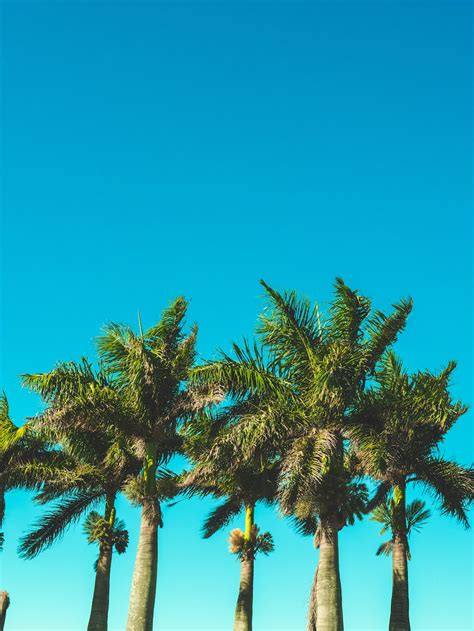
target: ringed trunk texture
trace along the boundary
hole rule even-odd
[[[409,612],[408,569],[408,563],[407,558],[408,546],[406,530],[406,504],[405,485],[404,483],[394,488],[394,524],[392,558],[392,587],[391,610],[389,626],[389,631],[410,631]]]
[[[159,508],[156,496],[156,472],[157,466],[156,447],[155,443],[147,443],[146,448],[146,454],[143,473],[147,494],[142,506],[141,520],[138,547],[133,573],[127,625],[125,631],[152,631],[157,578],[158,540]]]
[[[244,553],[241,559],[241,567],[239,593],[235,612],[234,631],[252,631],[253,598],[254,560],[254,553],[253,549],[247,549]],[[251,540],[253,525],[254,527],[254,504],[248,504],[245,508],[245,524],[244,539],[247,543]]]
[[[100,546],[95,579],[95,583],[91,611],[87,631],[107,631],[108,625],[109,595],[110,589],[110,577],[112,557],[112,547],[108,544],[101,544]]]
[[[318,570],[316,569],[311,589],[310,600],[309,605],[308,618],[307,631],[317,631],[316,617],[317,605],[317,599],[316,595],[317,583]]]
[[[0,631],[3,631],[4,629],[5,622],[7,610],[10,604],[9,594],[3,590],[0,594]]]
[[[110,540],[100,542],[95,579],[95,583],[91,611],[87,631],[107,631],[108,625],[109,596],[110,590],[110,577],[113,549]],[[116,511],[114,507],[115,499],[115,492],[107,495],[104,518],[110,525],[111,530],[114,524]]]
[[[152,631],[157,579],[158,535],[158,524],[152,506],[144,505],[142,511],[138,547],[133,574],[128,617],[126,631]]]
[[[338,539],[338,526],[336,517],[321,518],[320,529],[321,527],[320,550],[317,572],[317,579],[315,587],[315,609],[312,615],[315,622],[317,631],[343,631],[343,619],[341,586],[339,570]]]
[[[234,631],[252,631],[253,594],[254,564],[254,559],[251,554],[250,556],[241,560],[240,587],[235,614]]]

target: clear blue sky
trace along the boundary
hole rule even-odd
[[[336,274],[374,299],[383,309],[404,295],[414,297],[414,313],[397,348],[410,368],[439,368],[453,357],[459,361],[453,392],[472,403],[472,231],[471,4],[425,2],[242,3],[4,2],[2,6],[2,145],[3,149],[2,246],[2,386],[10,397],[12,413],[18,423],[39,410],[39,401],[20,387],[19,373],[49,370],[55,362],[92,354],[92,340],[107,320],[135,323],[138,308],[146,325],[153,323],[168,300],[179,293],[191,299],[190,317],[200,324],[200,351],[203,357],[251,332],[262,304],[259,277],[279,288],[293,288],[325,303]],[[227,551],[227,532],[202,542],[198,531],[210,503],[195,500],[167,509],[160,542],[156,630],[230,630],[238,583],[238,563]],[[31,562],[16,558],[16,541],[37,513],[26,493],[9,494],[0,587],[10,591],[9,630],[84,630],[92,593],[95,549],[87,545],[80,526],[68,532],[61,543]],[[410,566],[412,625],[415,630],[466,631],[472,628],[473,535],[438,513],[413,541]],[[310,540],[301,538],[270,511],[258,510],[257,521],[274,535],[277,552],[256,562],[255,631],[294,631],[304,629],[309,589],[317,557]],[[341,563],[347,630],[386,630],[391,586],[390,561],[373,555],[380,542],[377,525],[367,521],[341,533]],[[113,560],[110,629],[123,631],[140,514],[120,500],[120,512],[131,532],[129,553]],[[471,411],[452,432],[444,453],[469,465],[473,449]]]

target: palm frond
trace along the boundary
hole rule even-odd
[[[232,495],[210,512],[203,525],[202,529],[203,537],[208,538],[224,527],[236,516],[242,511],[243,505],[241,499]]]
[[[85,511],[94,504],[100,501],[103,495],[101,491],[93,490],[95,491],[77,491],[59,501],[53,509],[45,513],[35,525],[33,531],[21,538],[19,548],[19,555],[23,558],[32,558],[38,555],[42,551],[47,548],[55,541],[62,536],[69,526],[78,521]]]

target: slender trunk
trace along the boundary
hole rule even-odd
[[[335,516],[326,516],[321,518],[320,526],[321,530],[320,547],[315,594],[315,610],[313,614],[316,621],[317,631],[343,631],[343,619],[341,586],[339,570],[338,539],[338,524]]]
[[[236,609],[235,612],[234,631],[252,631],[253,590],[254,564],[253,556],[241,559],[240,586]]]
[[[317,607],[317,592],[316,594],[317,586],[317,582],[318,570],[316,569],[311,589],[309,607],[308,614],[308,618],[307,631],[317,631],[317,621],[316,617]]]
[[[10,604],[9,594],[3,590],[0,594],[0,631],[4,630],[5,621],[7,610]]]
[[[235,612],[234,631],[252,631],[253,595],[254,563],[254,552],[251,547],[243,552],[241,559],[241,567],[239,593]],[[246,505],[244,541],[250,543],[254,522],[254,504]]]
[[[408,571],[407,555],[408,547],[406,525],[406,494],[405,481],[394,487],[393,510],[393,538],[392,561],[392,587],[391,610],[389,626],[389,631],[410,631],[409,612]]]
[[[126,631],[152,631],[157,578],[158,538],[159,508],[156,496],[156,471],[157,467],[156,452],[156,445],[149,443],[147,447],[147,453],[144,466],[144,478],[147,491],[147,495],[144,501],[142,511],[138,547],[133,574],[127,624]]]
[[[89,622],[87,627],[88,631],[107,631],[108,625],[109,596],[110,588],[110,577],[112,558],[112,547],[110,541],[103,541],[100,544],[96,570],[94,591]],[[109,522],[111,529],[113,528],[115,517],[115,507],[114,509],[115,495],[110,494],[106,499],[106,505],[104,519]]]

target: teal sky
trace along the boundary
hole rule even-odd
[[[251,333],[262,304],[259,277],[280,289],[294,288],[325,304],[336,274],[386,308],[402,296],[412,295],[415,309],[397,348],[410,369],[442,367],[452,357],[459,361],[452,391],[466,402],[472,404],[472,48],[472,6],[467,2],[248,2],[244,3],[58,2],[2,2],[2,370],[0,387],[5,389],[17,424],[40,409],[38,399],[20,387],[19,373],[49,370],[55,362],[93,354],[92,340],[107,320],[135,323],[138,308],[146,326],[154,322],[170,298],[182,293],[191,300],[190,318],[200,325],[200,356],[212,358],[215,347],[229,348],[230,341]],[[227,531],[203,542],[199,529],[211,502],[194,500],[167,509],[160,541],[156,631],[230,630],[238,584],[238,563],[227,551]],[[69,531],[61,542],[31,562],[17,559],[16,542],[38,513],[26,492],[7,496],[6,543],[1,559],[0,588],[11,592],[8,630],[74,631],[85,628],[91,600],[95,549],[86,543],[80,526]],[[413,537],[410,576],[412,627],[418,631],[466,631],[473,628],[473,538],[462,527],[437,512],[422,532]],[[303,539],[271,511],[259,509],[255,517],[262,528],[274,534],[276,553],[256,562],[255,631],[304,630],[309,589],[318,556],[310,539]],[[387,629],[391,581],[389,560],[374,557],[380,541],[376,524],[366,521],[341,534],[341,557],[345,619],[348,631]],[[121,499],[118,511],[130,530],[130,551],[113,561],[110,630],[124,630],[140,514]],[[472,410],[462,418],[446,442],[444,453],[467,465],[473,460]]]

